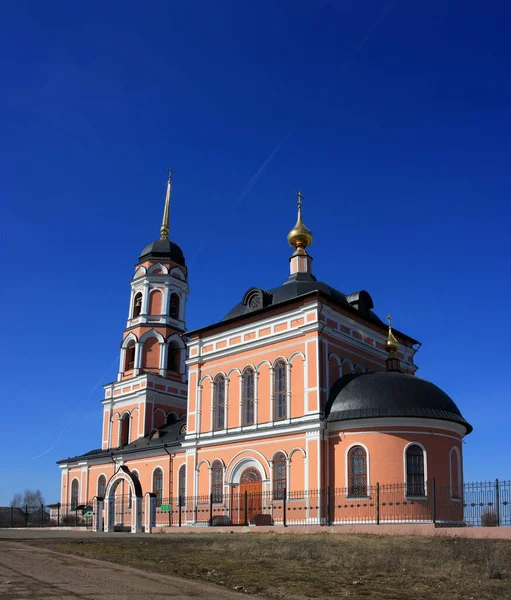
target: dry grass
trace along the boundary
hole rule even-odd
[[[150,536],[145,539],[108,536],[83,541],[51,540],[32,542],[58,551],[107,560],[167,574],[200,579],[273,599],[300,600],[307,598],[359,598],[383,600],[434,600],[442,599],[479,600],[511,597],[511,542],[504,540],[473,539],[438,537],[393,537],[389,536],[316,534],[311,535],[241,534],[220,534],[216,535],[194,535]]]

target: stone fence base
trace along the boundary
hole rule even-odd
[[[437,527],[433,524],[387,524],[385,525],[345,525],[332,527],[311,525],[307,526],[270,526],[210,527],[185,526],[181,527],[151,527],[151,533],[160,534],[199,534],[240,533],[297,534],[316,534],[320,533],[341,534],[362,534],[385,535],[418,536],[453,537],[488,539],[511,539],[511,527]]]

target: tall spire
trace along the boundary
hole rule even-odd
[[[167,171],[169,172],[168,179],[166,196],[161,228],[160,229],[161,235],[161,239],[167,239],[170,231],[169,223],[170,203],[172,184],[172,168]]]
[[[304,225],[302,218],[302,204],[304,198],[301,191],[297,191],[298,205],[298,216],[297,221],[293,229],[289,233],[287,237],[288,243],[296,249],[293,255],[303,255],[307,254],[305,250],[312,243],[313,239],[312,232]]]
[[[387,318],[389,324],[388,329],[388,334],[387,339],[385,343],[385,348],[388,352],[388,356],[386,360],[386,367],[387,371],[400,371],[400,360],[397,355],[397,351],[399,348],[399,344],[392,331],[391,322],[392,324],[392,317],[388,313]]]
[[[296,276],[301,273],[311,275],[311,267],[312,259],[305,249],[312,244],[313,238],[311,231],[304,225],[302,217],[302,210],[303,196],[300,190],[297,194],[298,202],[298,214],[297,221],[294,227],[289,233],[287,237],[288,242],[295,250],[290,259],[290,264],[291,276]]]

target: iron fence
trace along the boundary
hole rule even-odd
[[[59,503],[47,505],[15,507],[0,507],[0,527],[16,528],[27,527],[31,528],[48,527],[79,527],[92,528],[93,508],[92,502],[80,505]]]
[[[209,495],[162,499],[161,505],[156,508],[155,526],[176,526],[193,525],[214,526],[256,525],[316,525],[433,523],[439,526],[511,526],[511,481],[468,483],[454,488],[450,485],[437,486],[434,480],[426,482],[420,490],[412,490],[404,484],[377,484],[358,490],[356,496],[347,488],[333,488],[303,491],[285,491],[277,496],[271,492],[248,493],[232,491],[228,496]]]
[[[214,494],[162,499],[156,509],[153,521],[156,526],[179,527],[187,525],[203,526],[320,525],[411,523],[433,523],[439,526],[511,526],[511,480],[484,482],[471,482],[458,486],[437,485],[434,480],[424,484],[419,494],[412,495],[405,484],[378,484],[356,489],[356,496],[347,488],[331,488],[304,491],[254,492],[241,492],[236,488],[226,495]],[[81,505],[59,504],[18,507],[0,507],[0,527],[77,527],[92,528],[93,501]],[[132,522],[133,499],[128,495],[116,495],[109,507],[114,530],[129,530]],[[142,501],[142,519],[145,523],[146,503]]]

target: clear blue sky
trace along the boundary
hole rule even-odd
[[[285,236],[294,223],[298,188],[305,194],[305,221],[316,237],[311,252],[317,277],[345,292],[368,289],[380,317],[391,311],[396,327],[424,343],[417,356],[419,375],[446,389],[475,428],[465,444],[465,479],[509,478],[511,404],[509,378],[510,212],[511,7],[504,2],[430,0],[201,2],[4,2],[0,17],[0,138],[3,278],[2,309],[2,418],[0,422],[0,505],[26,487],[41,487],[48,502],[58,500],[59,470],[54,461],[100,447],[102,387],[116,376],[120,340],[128,311],[129,279],[141,248],[158,236],[168,166],[175,170],[170,236],[183,247],[190,270],[189,328],[220,320],[250,286],[273,287],[287,278],[289,250]]]

